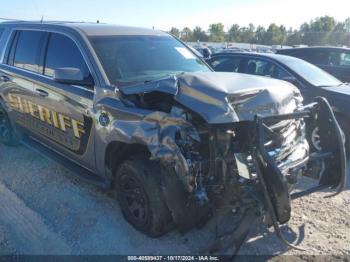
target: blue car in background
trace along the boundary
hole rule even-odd
[[[269,77],[287,81],[295,85],[300,91],[304,98],[304,103],[308,103],[313,101],[315,97],[321,96],[327,98],[333,109],[340,125],[345,133],[346,137],[350,138],[350,85],[339,80],[325,71],[303,60],[294,57],[276,54],[256,53],[219,53],[211,56],[206,62],[216,71],[225,72],[232,72],[248,74]],[[317,130],[311,130],[312,134],[313,144],[315,148],[319,148]]]

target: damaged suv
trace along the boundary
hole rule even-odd
[[[159,236],[175,227],[183,232],[207,222],[217,223],[218,233],[210,251],[218,250],[221,244],[233,244],[239,247],[247,236],[254,223],[264,220],[268,225],[273,226],[281,238],[279,227],[290,219],[292,199],[328,187],[333,188],[337,194],[343,190],[345,183],[345,157],[342,133],[327,101],[320,96],[311,104],[303,105],[299,91],[288,82],[247,75],[214,72],[184,44],[166,33],[153,30],[99,24],[55,22],[50,23],[10,22],[0,24],[0,140],[9,145],[21,142],[46,154],[88,179],[112,189],[120,204],[124,216],[134,227],[150,236]],[[318,179],[318,186],[302,192],[291,193],[299,177],[304,175]],[[319,127],[321,151],[310,151],[306,129]],[[227,224],[219,222],[223,216]]]

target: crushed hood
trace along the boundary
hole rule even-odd
[[[173,94],[175,100],[184,106],[199,114],[205,120],[209,123],[228,123],[249,120],[253,120],[255,115],[259,114],[263,116],[277,114],[289,113],[294,111],[302,99],[298,89],[288,82],[262,77],[233,73],[207,72],[200,72],[196,73],[185,73],[175,76],[150,82],[145,84],[121,88],[121,91],[126,95],[158,91]]]

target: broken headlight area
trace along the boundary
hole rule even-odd
[[[345,161],[344,142],[341,130],[327,101],[322,98],[317,98],[316,102],[298,109],[292,113],[273,116],[256,116],[254,121],[245,121],[227,124],[206,124],[194,125],[199,136],[200,140],[194,140],[187,130],[179,130],[176,141],[184,157],[184,162],[187,167],[180,169],[175,164],[175,173],[183,185],[180,193],[181,185],[175,181],[174,176],[166,178],[165,187],[166,199],[175,221],[183,231],[204,223],[213,217],[209,223],[216,223],[218,233],[216,238],[218,242],[213,246],[211,251],[221,249],[217,247],[231,239],[238,248],[248,234],[251,223],[259,221],[265,217],[269,225],[273,225],[280,238],[284,241],[283,237],[279,230],[279,225],[289,221],[291,213],[291,200],[324,188],[335,188],[337,194],[343,190],[345,183]],[[310,172],[318,181],[318,185],[305,191],[293,193],[292,189],[302,175],[310,176]],[[318,128],[322,150],[314,151],[309,147],[310,139],[307,130]],[[224,214],[233,221],[229,226],[218,221],[218,214]],[[314,169],[318,164],[323,165],[322,171],[315,175]],[[255,218],[249,224],[244,223],[252,213]]]

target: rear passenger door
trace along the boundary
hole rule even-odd
[[[0,77],[1,75],[0,86],[1,92],[6,102],[8,109],[9,117],[15,125],[17,131],[23,134],[31,130],[33,124],[28,117],[34,110],[34,106],[33,102],[35,98],[34,88],[36,84],[35,79],[40,73],[40,51],[43,47],[47,33],[40,31],[21,30],[19,31],[15,31],[12,35],[10,49],[0,66]]]
[[[94,82],[91,75],[91,71],[88,66],[86,57],[78,46],[78,42],[65,33],[28,30],[16,30],[10,49],[7,53],[7,65],[0,65],[0,73],[5,81],[0,82],[1,91],[5,94],[6,103],[11,106],[10,116],[16,124],[17,128],[30,138],[76,162],[89,169],[94,171],[95,165],[93,126],[92,112],[94,93]],[[75,85],[56,81],[54,77],[55,68],[78,68],[91,85]]]

